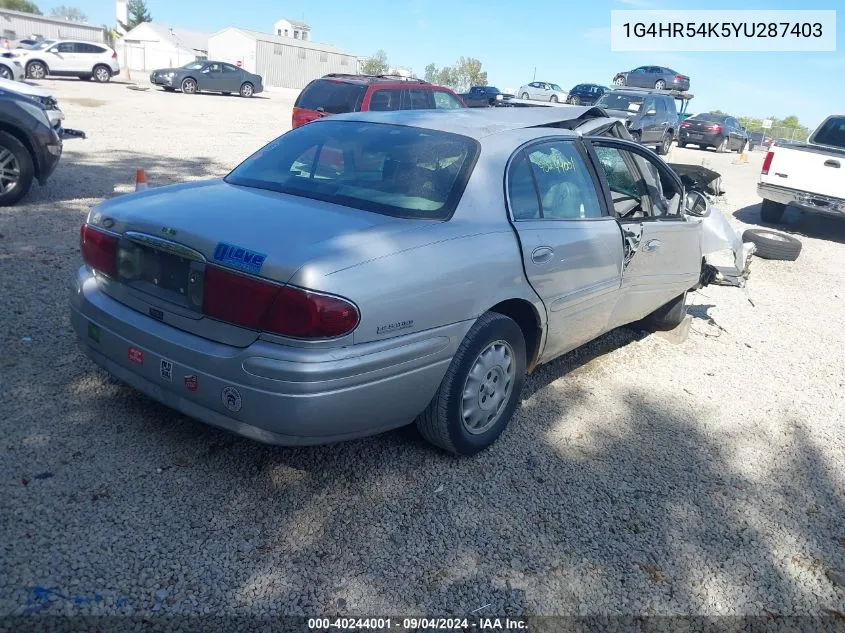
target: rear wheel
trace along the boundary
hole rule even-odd
[[[620,86],[624,86],[626,85],[626,81],[624,77],[622,76],[618,76],[613,80],[614,85]]]
[[[245,82],[240,88],[239,93],[241,97],[248,98],[252,97],[254,94],[254,87],[250,82]]]
[[[26,77],[34,79],[44,79],[47,75],[48,71],[46,65],[39,61],[32,61],[27,64],[26,69]]]
[[[14,204],[27,194],[31,187],[34,177],[34,168],[33,161],[28,149],[15,137],[5,132],[0,132],[0,206],[9,206]]]
[[[664,90],[666,87],[666,82],[663,80],[659,80],[655,82],[654,88],[658,90]]]
[[[781,222],[786,208],[786,205],[767,199],[763,199],[761,207],[761,219],[765,222],[775,224]]]
[[[488,312],[478,319],[459,346],[435,396],[416,422],[421,435],[431,443],[447,451],[461,455],[472,455],[490,446],[501,434],[509,422],[518,403],[525,377],[526,361],[525,341],[521,329],[513,320],[501,314]]]
[[[187,78],[182,81],[181,89],[184,94],[195,94],[197,91],[197,85],[196,81],[192,78]]]
[[[656,147],[658,155],[667,155],[670,149],[672,140],[672,133],[666,132],[660,145]]]
[[[99,65],[94,67],[93,72],[93,76],[95,80],[99,83],[105,83],[110,81],[112,73],[110,68],[104,65]]]

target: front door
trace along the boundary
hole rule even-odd
[[[75,68],[75,43],[71,42],[61,42],[48,49],[48,55],[44,58],[50,70],[56,72],[71,72],[78,69]]]
[[[612,328],[638,320],[697,285],[701,272],[701,219],[683,214],[683,189],[679,178],[659,159],[650,155],[636,144],[626,141],[602,138],[591,140],[625,243],[621,293],[610,320]]]
[[[520,242],[527,279],[545,304],[548,320],[548,335],[541,359],[546,361],[577,347],[606,331],[613,309],[617,302],[621,279],[623,251],[619,227],[596,192],[599,185],[579,141],[558,138],[539,141],[521,150],[512,158],[508,172],[508,203],[512,221]]]
[[[198,82],[198,87],[200,90],[213,91],[228,91],[223,87],[225,84],[223,78],[222,65],[219,63],[210,63],[199,73]]]
[[[644,100],[642,107],[641,130],[641,142],[645,144],[656,143],[662,138],[662,129],[660,126],[660,118],[657,109],[657,101],[654,97],[650,96]]]

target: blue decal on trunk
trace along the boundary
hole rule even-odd
[[[214,260],[228,265],[242,271],[252,273],[259,273],[267,255],[226,243],[220,242],[216,247],[213,256]]]

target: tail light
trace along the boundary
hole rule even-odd
[[[717,125],[711,125],[706,128],[708,132],[721,133],[723,128],[721,126]]]
[[[684,79],[684,76],[680,75],[675,75],[675,79],[679,81]]]
[[[118,237],[95,228],[87,224],[82,224],[80,231],[80,246],[83,259],[87,265],[98,272],[113,278],[117,278],[117,261]]]
[[[680,128],[690,128],[691,126],[691,124],[687,122],[683,122],[682,124],[681,122]]]
[[[348,334],[357,326],[360,318],[357,308],[350,302],[342,298],[279,285],[230,272],[214,266],[206,266],[204,285],[203,311],[207,316],[259,331],[299,338],[329,338]]]
[[[768,175],[774,156],[774,152],[769,151],[766,156],[763,163],[761,173],[764,175]]]

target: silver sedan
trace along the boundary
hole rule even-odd
[[[468,456],[490,445],[503,432],[517,406],[526,373],[613,328],[644,318],[654,328],[672,328],[684,318],[686,291],[726,275],[702,261],[703,228],[713,210],[704,196],[685,190],[678,176],[655,154],[631,141],[621,124],[594,107],[359,113],[332,117],[292,130],[255,153],[223,179],[164,187],[109,200],[91,210],[81,230],[82,267],[77,272],[71,302],[72,323],[87,355],[111,374],[153,398],[198,420],[265,442],[292,445],[334,442],[381,432],[416,421],[424,438],[448,451]],[[715,249],[731,249],[740,275],[748,253],[729,231],[715,237]]]

